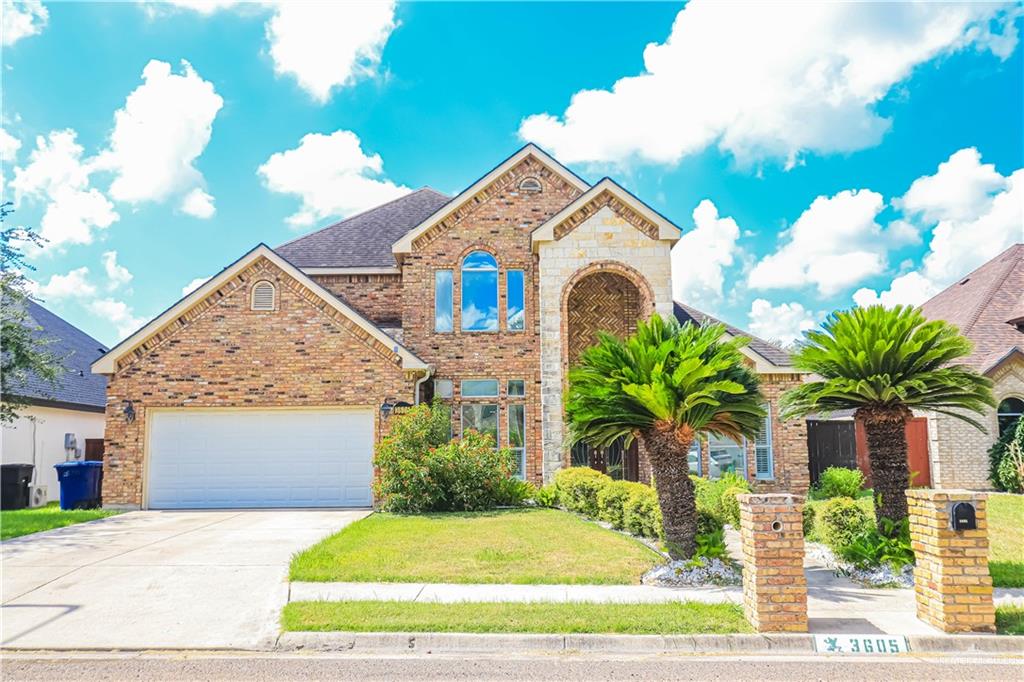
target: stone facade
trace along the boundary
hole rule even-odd
[[[807,584],[803,566],[804,550],[802,518],[803,497],[784,494],[756,494],[738,494],[740,509],[740,531],[743,555],[743,590],[744,612],[749,622],[760,632],[806,632],[808,628],[807,609]]]
[[[947,415],[928,413],[929,448],[931,463],[932,485],[938,489],[963,488],[973,490],[990,490],[994,487],[989,479],[989,465],[988,450],[998,437],[998,424],[994,408],[981,416],[970,415],[985,426],[986,432],[980,431],[968,423]],[[1024,398],[1024,361],[1014,358],[988,373],[994,384],[993,391],[997,403],[1009,397]]]
[[[406,376],[392,352],[332,309],[325,309],[319,296],[262,258],[148,341],[141,350],[123,358],[108,383],[106,418],[103,499],[106,505],[141,506],[144,502],[145,456],[148,416],[151,410],[173,408],[266,408],[364,406],[376,409],[385,398],[411,396],[414,378]],[[276,305],[273,311],[251,311],[249,301],[251,284],[267,279],[276,285]],[[135,419],[129,423],[124,416],[124,401],[132,401]]]
[[[959,490],[912,489],[907,491],[911,538],[916,560],[914,575],[918,618],[946,632],[995,632],[992,578],[988,566],[989,550],[985,494]],[[958,502],[969,502],[975,506],[977,528],[973,530],[952,530],[950,524],[951,505]]]

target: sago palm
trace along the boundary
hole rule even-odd
[[[970,415],[995,405],[989,380],[955,361],[970,354],[973,346],[955,327],[943,321],[929,321],[916,309],[905,305],[889,309],[878,305],[833,313],[819,330],[808,332],[803,346],[794,354],[793,365],[821,377],[784,394],[781,401],[783,418],[802,417],[812,413],[852,409],[865,430],[873,484],[877,499],[876,518],[880,526],[883,518],[899,521],[907,516],[906,490],[910,485],[905,426],[914,409],[935,411],[957,418],[984,430]]]
[[[748,367],[740,350],[746,339],[721,340],[725,329],[722,325],[697,326],[653,316],[624,341],[607,334],[600,334],[598,343],[581,354],[578,365],[570,371],[565,411],[573,439],[604,447],[623,436],[628,444],[636,437],[649,459],[662,515],[665,540],[670,554],[676,558],[691,558],[696,548],[697,517],[693,483],[690,479],[687,456],[693,441],[701,433],[710,433],[738,441],[756,436],[765,413],[756,374]]]

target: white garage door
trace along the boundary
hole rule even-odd
[[[191,508],[362,507],[371,505],[373,414],[371,410],[258,410],[224,411],[189,410],[154,413],[151,420],[148,468],[148,506],[153,509]]]

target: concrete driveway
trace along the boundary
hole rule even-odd
[[[264,648],[272,645],[277,635],[280,610],[287,600],[287,570],[290,556],[365,515],[370,511],[261,510],[257,511],[134,512],[0,543],[2,562],[2,612],[0,616],[0,646],[18,648]]]

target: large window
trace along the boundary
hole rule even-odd
[[[1024,400],[1014,397],[1010,397],[1000,402],[997,409],[997,416],[1000,436],[1010,429],[1015,428],[1017,422],[1024,413]]]
[[[761,479],[774,479],[773,445],[772,432],[771,406],[765,405],[766,414],[754,441],[756,478]]]
[[[518,469],[516,475],[521,478],[525,476],[525,405],[519,404],[508,405],[508,427],[509,447],[517,455],[517,465]]]
[[[709,435],[709,477],[716,480],[726,471],[734,472],[746,478],[746,465],[745,442],[738,444],[730,439],[714,435]]]
[[[475,251],[466,256],[462,264],[461,300],[461,327],[463,331],[481,332],[498,331],[498,270],[497,263],[493,256],[483,251]]]
[[[434,327],[436,332],[451,332],[453,328],[453,283],[451,270],[437,270],[435,274],[435,320]]]
[[[462,404],[461,408],[462,428],[463,434],[470,429],[475,430],[483,434],[490,434],[496,447],[498,442],[498,406],[494,404],[471,404]]]
[[[524,270],[510,270],[506,273],[507,295],[507,329],[511,331],[521,331],[525,329],[524,288]]]
[[[461,381],[461,393],[462,397],[498,397],[498,381],[495,379],[465,379]]]

